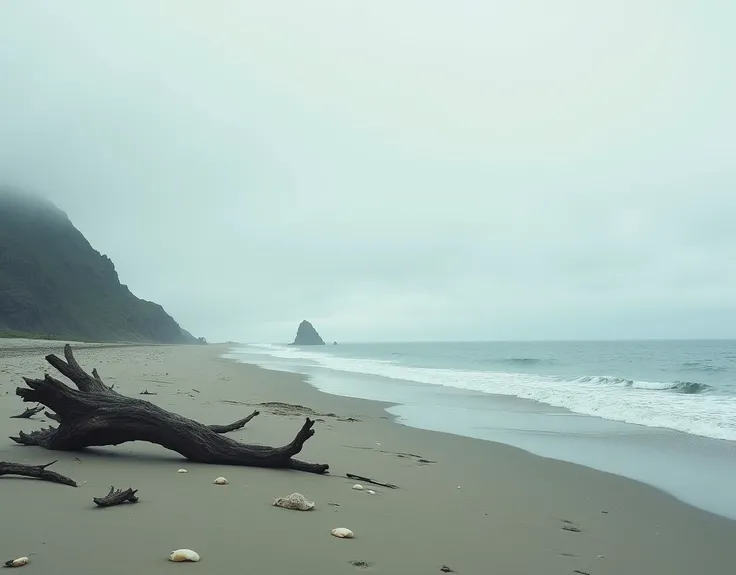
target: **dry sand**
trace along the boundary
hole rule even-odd
[[[309,440],[299,458],[331,464],[327,477],[290,471],[194,464],[156,445],[131,443],[79,453],[62,453],[15,445],[4,436],[50,424],[41,414],[30,420],[8,419],[28,406],[13,394],[24,376],[38,377],[51,369],[42,358],[47,352],[62,354],[62,343],[0,340],[0,460],[34,464],[60,460],[51,468],[78,481],[78,488],[21,478],[0,477],[1,532],[0,560],[30,555],[27,572],[66,575],[196,572],[209,575],[245,573],[323,575],[370,572],[400,575],[441,573],[443,564],[462,575],[518,574],[665,575],[732,572],[736,561],[736,523],[698,510],[645,485],[578,466],[537,457],[513,448],[482,441],[408,428],[392,422],[380,404],[322,394],[295,375],[267,371],[218,358],[226,349],[218,346],[75,347],[78,361],[90,371],[94,367],[122,393],[136,396],[145,389],[156,394],[145,399],[205,423],[229,423],[259,408],[263,413],[231,436],[248,443],[283,444],[290,441],[308,415],[318,418],[315,436]],[[91,498],[106,494],[110,486],[139,489],[140,503],[103,509],[95,507]],[[308,513],[272,507],[273,498],[299,492],[317,503]],[[396,491],[375,486],[376,495],[350,489],[355,481],[340,477],[349,472],[400,485]],[[168,563],[168,553],[177,548],[193,548],[203,559],[197,564]],[[335,526],[353,529],[357,538],[343,541],[329,535]],[[214,477],[226,476],[230,485],[213,486]],[[580,532],[563,530],[566,525],[575,525]]]

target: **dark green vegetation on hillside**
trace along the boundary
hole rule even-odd
[[[48,200],[0,188],[0,336],[100,341],[126,341],[172,343],[196,343],[196,339],[179,325],[160,305],[137,298],[119,280],[112,261],[94,249],[63,212]]]

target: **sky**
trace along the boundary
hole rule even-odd
[[[736,4],[728,0],[516,0],[290,1],[142,1],[0,2],[0,182],[46,196],[63,209],[96,249],[112,258],[121,279],[139,297],[158,302],[186,329],[211,341],[280,342],[292,340],[301,319],[309,319],[328,341],[508,340],[736,337],[736,36],[732,33]]]

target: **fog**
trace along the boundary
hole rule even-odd
[[[521,0],[517,1],[269,2],[79,1],[1,3],[0,8],[0,183],[47,196],[65,211],[96,249],[113,259],[121,279],[137,296],[160,303],[187,330],[212,340],[287,341],[303,318],[311,320],[325,339],[338,341],[736,337],[736,86],[735,2]]]

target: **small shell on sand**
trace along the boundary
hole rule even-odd
[[[180,469],[178,469],[177,473],[187,473],[187,470],[182,468]]]
[[[354,538],[354,533],[350,529],[344,528],[336,528],[331,531],[332,535],[339,538]]]
[[[228,484],[228,480],[224,477],[220,476],[222,477],[218,477],[212,482],[215,484],[220,485],[224,485]]]
[[[360,491],[361,491],[365,488],[363,486],[359,484],[356,484],[352,486],[352,489]]]
[[[375,495],[377,493],[373,490],[367,490],[367,493],[371,495]]]
[[[16,559],[5,562],[5,567],[19,567],[24,566],[29,563],[29,558],[24,556]]]
[[[169,560],[175,562],[197,562],[200,560],[200,556],[194,551],[189,549],[177,549],[179,550],[172,551],[170,555]]]
[[[312,510],[316,504],[312,501],[308,501],[301,493],[293,493],[287,497],[280,497],[275,499],[273,503],[274,506],[295,510],[305,511]]]

